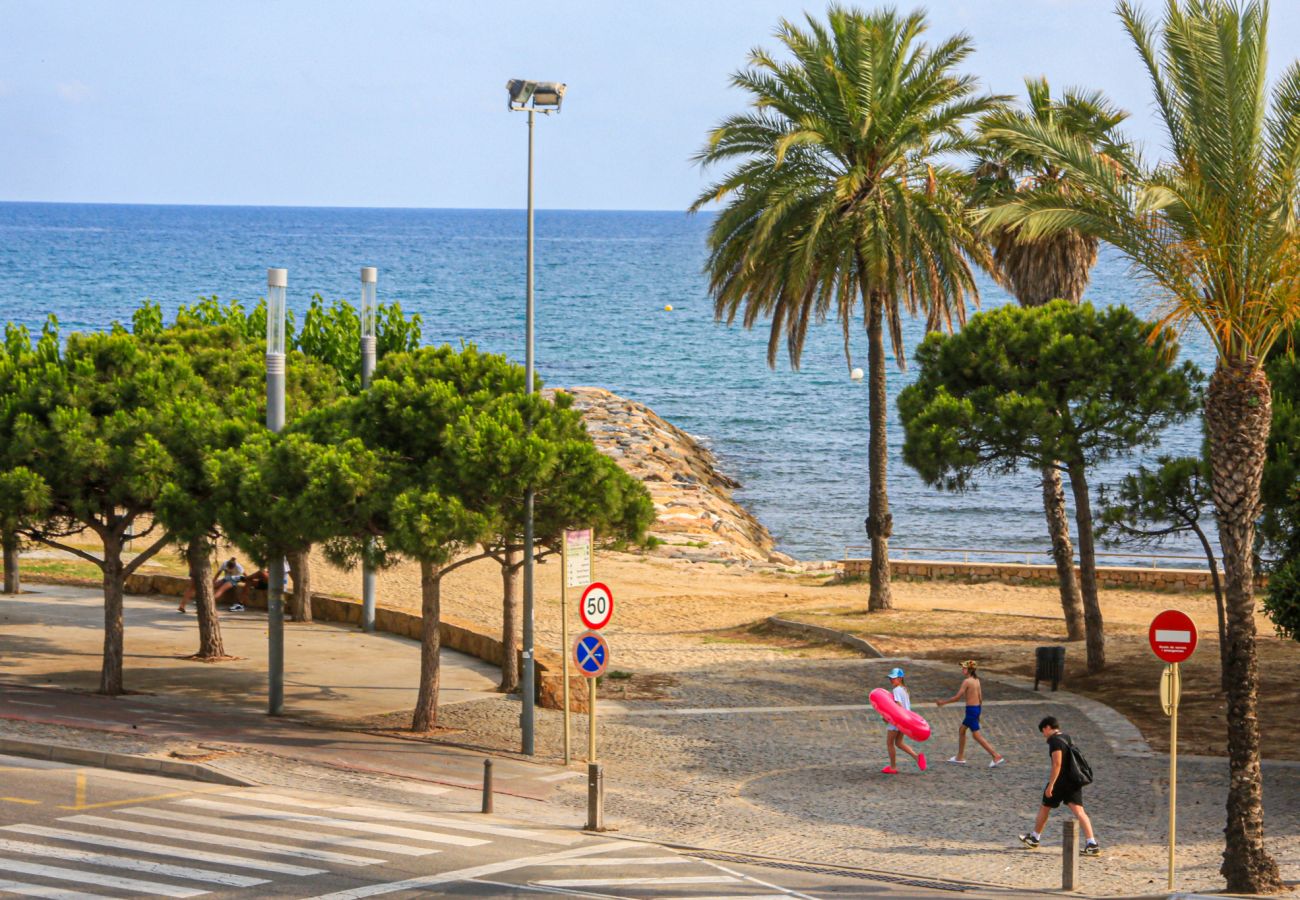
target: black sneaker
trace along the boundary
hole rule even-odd
[[[1037,849],[1040,844],[1039,838],[1034,837],[1031,833],[1019,834],[1019,838],[1026,847],[1030,849]]]
[[[1096,857],[1101,855],[1101,851],[1099,845],[1095,841],[1087,843],[1081,852],[1081,855],[1086,856]]]

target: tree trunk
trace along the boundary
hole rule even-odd
[[[1221,687],[1226,693],[1229,683],[1227,673],[1227,639],[1224,597],[1216,557],[1207,536],[1196,521],[1190,523],[1192,529],[1200,541],[1207,560],[1215,596],[1219,639],[1219,651],[1221,666]]]
[[[116,696],[124,693],[123,674],[124,642],[123,608],[124,602],[124,581],[121,540],[113,537],[106,537],[103,542],[103,554],[104,618],[105,624],[100,693],[111,696]]]
[[[1070,536],[1065,497],[1059,469],[1053,464],[1042,469],[1043,504],[1052,545],[1052,555],[1056,566],[1060,596],[1067,630],[1067,641],[1077,641],[1085,639],[1085,615],[1073,561],[1073,549]]]
[[[293,620],[299,622],[312,622],[311,595],[311,581],[310,548],[304,551],[287,555],[293,586],[290,611]]]
[[[421,560],[422,622],[421,667],[419,690],[411,728],[415,732],[427,732],[436,725],[440,675],[440,598],[441,566]]]
[[[502,635],[503,655],[501,667],[501,680],[498,690],[505,693],[513,693],[519,691],[519,674],[518,655],[520,623],[520,606],[518,570],[516,566],[521,556],[520,551],[508,551],[505,556],[505,563],[501,568],[503,591],[503,606]]]
[[[877,292],[871,292],[868,298],[869,376],[869,514],[866,521],[866,530],[871,543],[869,611],[893,609],[888,551],[889,538],[892,534],[892,517],[890,513],[887,490],[887,425],[888,417],[886,360],[883,337],[884,297]]]
[[[1093,528],[1089,491],[1084,466],[1080,463],[1069,465],[1068,469],[1076,513],[1076,526],[1080,563],[1080,579],[1086,634],[1087,666],[1088,672],[1098,672],[1105,667],[1105,643],[1103,618],[1099,601]]]
[[[210,544],[205,540],[197,539],[189,542],[186,552],[190,578],[194,592],[195,606],[199,629],[199,649],[193,658],[205,661],[226,659],[214,595]]]
[[[19,561],[19,549],[20,543],[18,535],[13,532],[6,531],[0,537],[0,544],[3,548],[4,583],[3,592],[7,594],[16,594],[21,593],[21,587]]]
[[[1226,845],[1221,870],[1230,893],[1266,893],[1278,891],[1283,887],[1278,866],[1264,846],[1263,795],[1257,712],[1258,672],[1254,610],[1254,525],[1260,511],[1260,488],[1271,418],[1271,388],[1265,372],[1249,362],[1229,367],[1221,361],[1211,378],[1206,397],[1206,423],[1210,444],[1213,496],[1223,557],[1227,650],[1227,736],[1230,776],[1227,804]]]

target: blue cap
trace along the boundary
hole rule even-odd
[[[905,677],[904,669],[896,667],[888,673],[888,678],[901,678]]]

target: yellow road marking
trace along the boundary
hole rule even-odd
[[[76,771],[74,808],[83,808],[86,798],[86,776],[83,770]]]
[[[89,810],[169,799],[216,791],[229,788],[214,787],[206,790],[189,790],[155,795],[135,797],[127,799],[89,804],[83,802],[76,805],[58,807],[65,810]]]
[[[31,805],[39,805],[42,801],[36,800],[12,797],[0,797],[0,801],[7,802]]]

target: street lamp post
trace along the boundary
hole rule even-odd
[[[267,392],[267,411],[266,422],[268,429],[277,434],[285,425],[285,308],[287,284],[287,270],[283,268],[268,268],[266,352]],[[284,580],[284,560],[278,557],[268,560],[268,695],[270,715],[282,715],[284,699],[284,609],[283,602]]]
[[[376,329],[377,307],[376,301],[377,267],[362,267],[361,272],[360,337],[361,345],[361,383],[363,390],[369,388],[376,361]],[[369,561],[365,560],[362,567],[363,630],[372,634],[375,629],[375,573]]]
[[[534,172],[533,160],[535,115],[540,112],[546,115],[559,111],[566,88],[564,83],[512,79],[507,84],[510,111],[526,112],[528,128],[526,307],[526,389],[529,394],[534,391]],[[534,491],[530,486],[525,495],[523,631],[523,651],[521,731],[522,753],[533,756],[535,750],[534,724],[536,692],[534,650]]]

